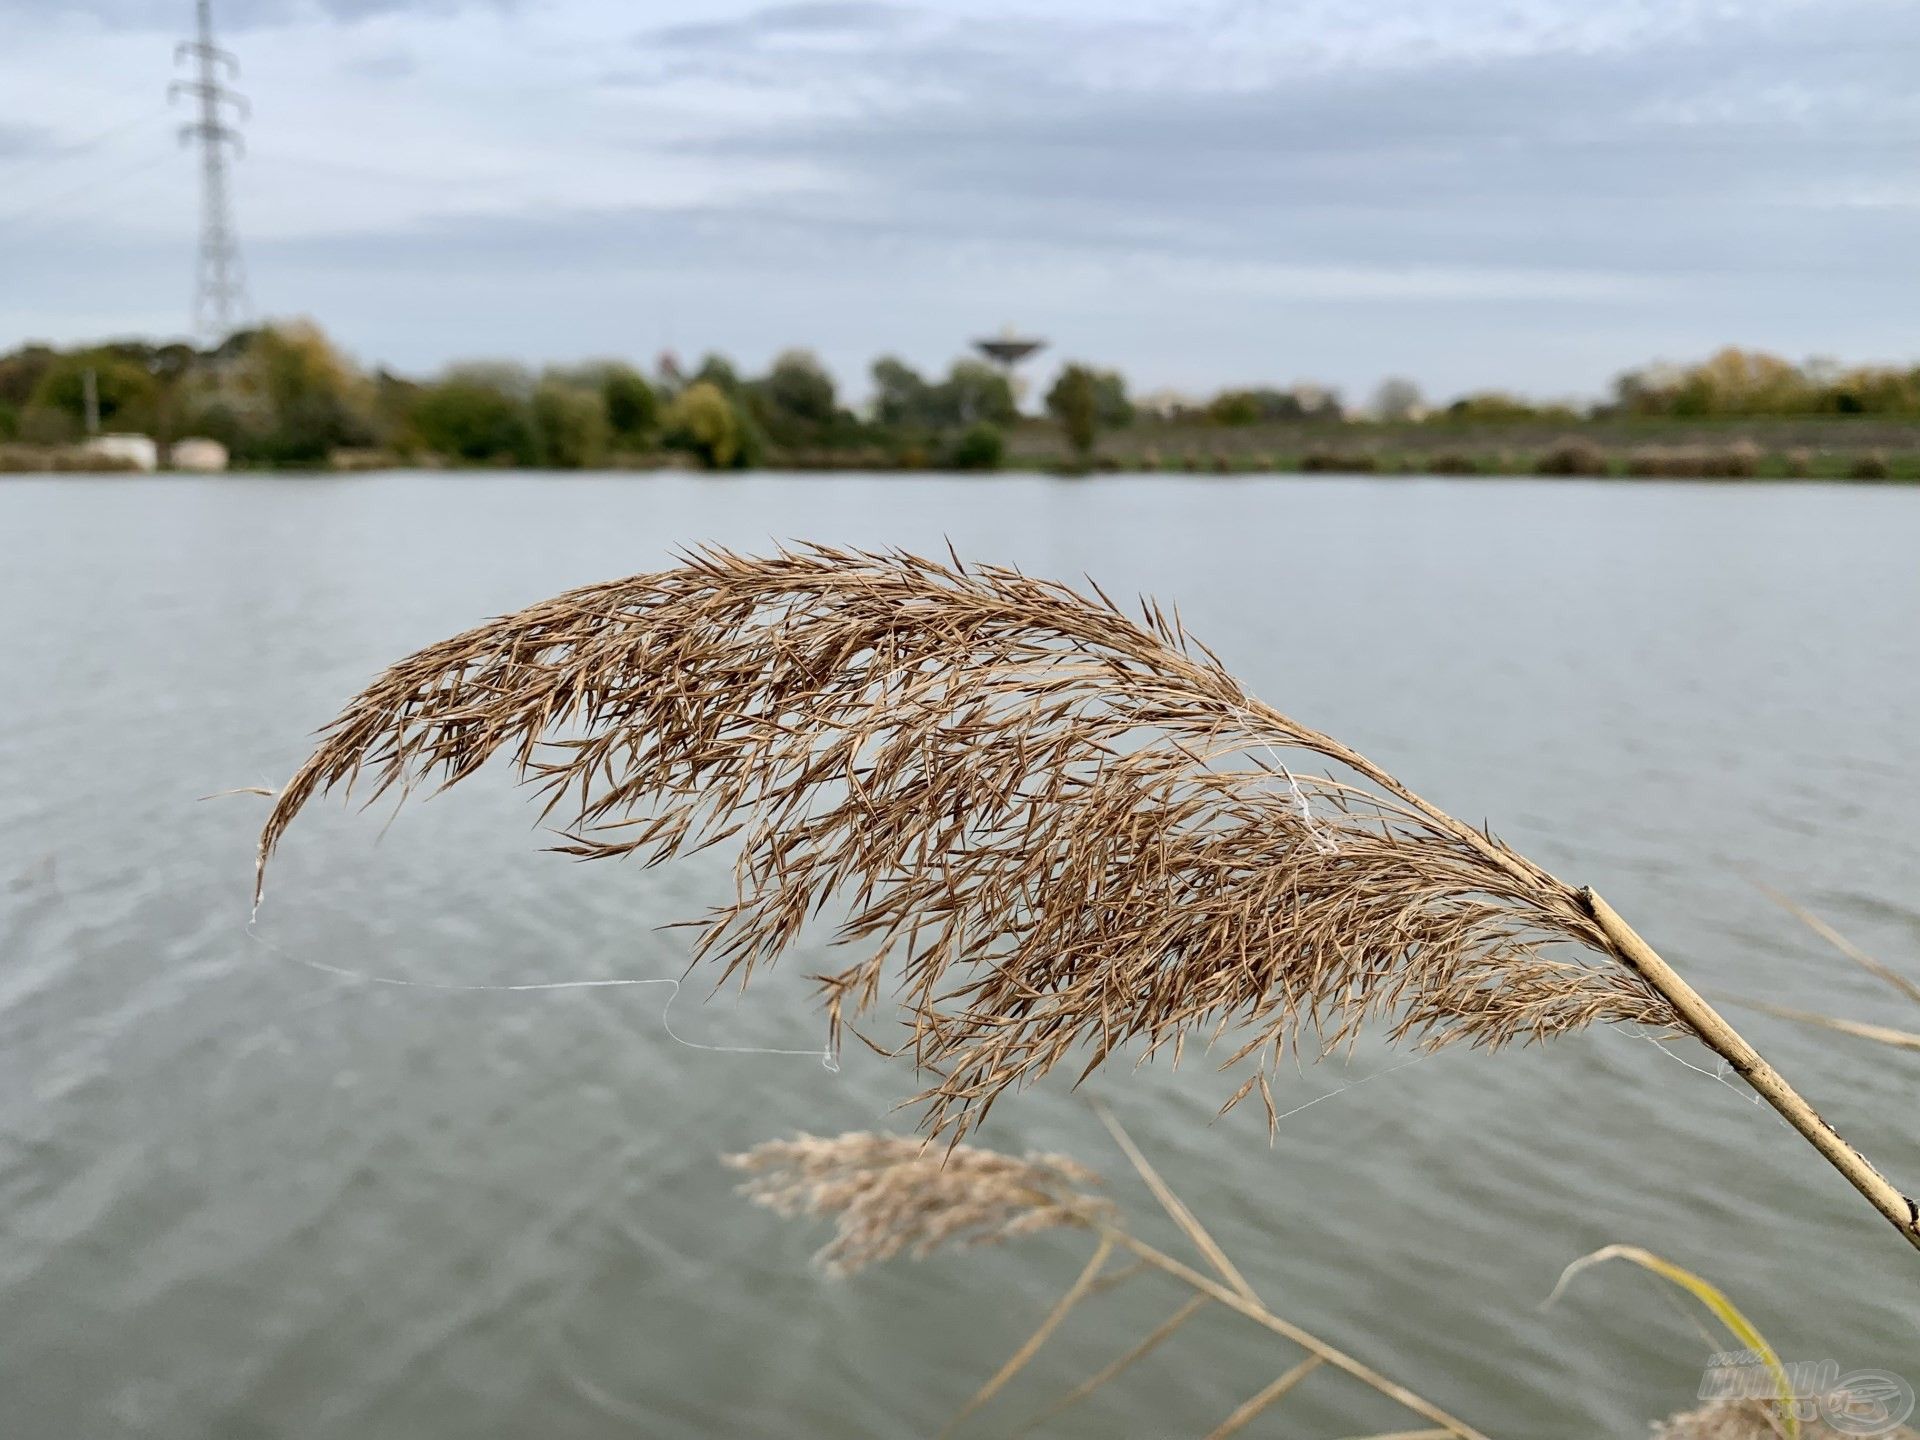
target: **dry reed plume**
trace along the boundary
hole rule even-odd
[[[1543,1039],[1602,1020],[1690,1031],[1721,1054],[1918,1246],[1920,1213],[1860,1157],[1596,895],[1560,881],[1493,837],[1438,810],[1356,752],[1249,696],[1215,656],[1151,601],[1134,620],[1107,599],[1002,568],[810,547],[758,558],[700,549],[673,569],[574,590],[454,636],[396,663],[348,705],[280,795],[261,837],[260,866],[313,795],[365,775],[373,795],[433,778],[451,785],[503,752],[563,819],[572,855],[664,858],[726,840],[738,846],[735,899],[705,919],[693,955],[744,981],[834,899],[850,907],[838,936],[866,953],[823,983],[832,1030],[876,1005],[891,960],[934,1131],[959,1139],[1004,1089],[1085,1054],[1085,1073],[1130,1043],[1147,1055],[1230,1033],[1259,1064],[1229,1105],[1257,1090],[1273,1116],[1265,1075],[1290,1045],[1340,1046],[1372,1019],[1425,1046]],[[1296,774],[1285,753],[1336,773]]]

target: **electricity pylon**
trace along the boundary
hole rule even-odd
[[[214,44],[210,0],[197,0],[197,37],[176,46],[175,65],[189,59],[195,64],[195,79],[174,81],[169,89],[169,101],[184,93],[198,101],[198,119],[180,127],[181,143],[198,142],[201,160],[201,214],[193,319],[194,332],[208,345],[218,345],[240,322],[247,310],[246,285],[232,212],[227,173],[228,146],[237,154],[245,153],[240,131],[225,121],[223,106],[232,106],[236,120],[250,118],[250,108],[245,97],[221,84],[223,66],[227,78],[238,78],[238,58]]]

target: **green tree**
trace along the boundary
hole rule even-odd
[[[604,372],[600,384],[613,444],[618,448],[632,450],[644,449],[650,444],[660,424],[660,400],[652,385],[636,370],[624,364],[610,364]]]
[[[152,428],[160,388],[142,364],[102,350],[86,350],[62,357],[44,369],[29,400],[32,407],[58,411],[70,421],[76,434],[82,430],[86,413],[86,374],[90,369],[94,373],[100,420],[103,429],[135,430]]]
[[[591,468],[605,463],[612,432],[603,391],[549,376],[536,387],[531,400],[531,416],[543,463],[552,467],[570,469]]]
[[[934,416],[933,389],[920,374],[898,358],[890,356],[875,361],[871,369],[875,392],[874,417],[880,424],[891,427],[935,425],[937,421]]]
[[[959,470],[994,470],[1000,468],[1004,460],[1005,446],[1004,436],[1000,428],[987,421],[980,421],[971,426],[961,435],[952,452],[952,464]]]
[[[278,463],[314,463],[324,461],[334,449],[374,443],[373,393],[367,381],[312,322],[297,321],[256,331],[247,349],[240,372],[243,383],[256,386],[268,408],[266,429],[252,448],[263,458]]]
[[[414,405],[410,423],[426,447],[447,457],[472,462],[500,462],[530,466],[538,461],[538,447],[528,401],[482,374],[455,372],[437,384],[424,388]]]
[[[1316,387],[1307,387],[1305,391],[1255,387],[1223,390],[1206,405],[1205,414],[1212,423],[1226,425],[1247,425],[1264,422],[1327,418],[1338,419],[1340,414],[1338,399]]]
[[[1771,354],[1728,347],[1690,366],[1655,365],[1623,374],[1615,383],[1616,409],[1628,414],[1700,417],[1826,413],[1860,413],[1876,407],[1866,402],[1867,393],[1890,379],[1894,384],[1879,397],[1900,408],[1893,396],[1905,387],[1898,381],[1898,372],[1862,370],[1841,373],[1828,362],[1815,362],[1805,369]]]
[[[1209,402],[1206,414],[1213,423],[1231,426],[1250,425],[1266,417],[1259,392],[1244,389],[1222,391]]]
[[[1540,417],[1541,410],[1529,401],[1502,391],[1481,391],[1467,394],[1451,402],[1444,411],[1446,417],[1453,420],[1504,423],[1532,420]]]
[[[1002,425],[1012,424],[1019,417],[1011,385],[1001,369],[981,361],[968,359],[955,362],[934,400],[933,411],[940,425],[969,425],[982,421]]]
[[[709,353],[704,359],[692,378],[692,383],[706,382],[730,397],[738,394],[742,386],[737,370],[731,361],[719,353]]]
[[[777,420],[791,419],[816,426],[830,425],[838,415],[835,382],[815,353],[801,349],[789,349],[778,356],[768,374],[756,387]]]
[[[1123,376],[1116,369],[1094,372],[1095,408],[1098,426],[1105,429],[1122,428],[1132,423],[1135,413]]]
[[[159,352],[150,361],[162,373],[179,375],[166,396],[162,427],[170,436],[199,433],[223,441],[239,463],[312,464],[324,462],[339,447],[376,445],[385,436],[373,384],[309,321],[295,321],[238,332],[214,351],[198,357]]]
[[[19,410],[29,404],[43,376],[61,357],[51,346],[36,343],[27,345],[0,357],[0,400]]]
[[[666,442],[693,455],[708,469],[740,468],[751,461],[750,433],[742,415],[727,394],[714,381],[698,380],[679,393],[667,411],[665,426]]]
[[[1085,463],[1093,453],[1100,421],[1099,377],[1093,369],[1083,364],[1070,363],[1060,372],[1046,398],[1047,411],[1063,426],[1069,442],[1080,461]]]

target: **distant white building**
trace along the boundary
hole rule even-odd
[[[170,463],[173,470],[198,473],[216,473],[225,471],[229,464],[229,453],[227,447],[219,441],[203,437],[191,437],[174,442],[170,449]]]
[[[110,433],[93,437],[84,443],[86,453],[114,462],[121,467],[151,472],[158,468],[158,446],[152,438],[141,434],[121,433]]]

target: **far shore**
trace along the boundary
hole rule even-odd
[[[1145,419],[1101,433],[1091,459],[1077,458],[1057,424],[1032,417],[1007,427],[999,471],[1094,475],[1107,473],[1224,475],[1315,474],[1851,481],[1920,482],[1920,423],[1864,416],[1727,420],[1611,419],[1568,424],[1424,421],[1399,423],[1284,421],[1235,426]],[[951,471],[947,456],[906,446],[769,450],[757,470],[908,473]],[[451,466],[441,457],[381,450],[338,450],[324,464],[295,467],[243,467],[245,473],[346,473],[382,470],[470,470],[482,473],[497,466]],[[0,444],[0,474],[99,473],[130,469],[79,447]],[[685,452],[657,450],[613,455],[591,469],[639,472],[694,469]]]

